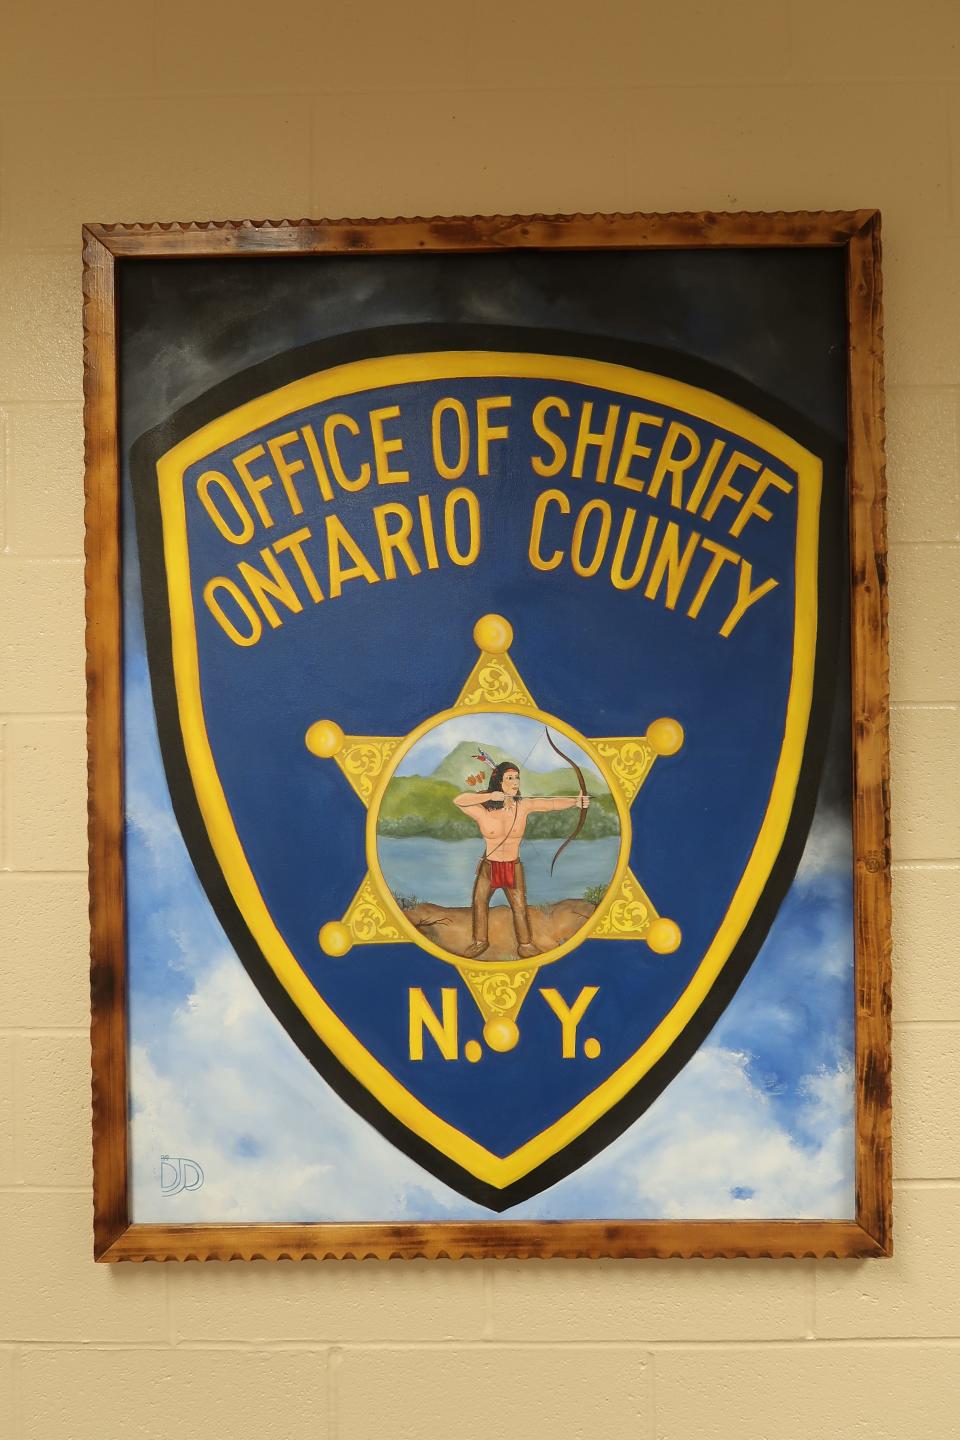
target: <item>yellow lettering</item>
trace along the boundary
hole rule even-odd
[[[249,467],[253,461],[264,456],[266,452],[263,444],[258,444],[235,458],[233,463],[264,526],[268,528],[275,523],[260,492],[272,487],[274,478],[269,474],[257,477],[251,474]]]
[[[235,644],[246,647],[256,644],[262,633],[262,621],[247,597],[232,580],[221,575],[208,581],[203,592],[205,603],[223,630]],[[229,594],[245,617],[250,627],[249,635],[240,631],[225,612],[217,596],[217,590],[224,590]]]
[[[437,472],[442,478],[451,480],[458,479],[462,476],[468,464],[470,451],[469,424],[466,409],[461,401],[452,397],[446,397],[437,402],[433,409],[432,420],[432,444],[434,465]],[[444,455],[442,439],[443,417],[448,412],[453,414],[456,418],[458,429],[458,455],[455,464],[449,465]]]
[[[389,469],[389,455],[403,452],[403,439],[398,436],[386,438],[383,427],[386,421],[400,418],[401,413],[399,405],[396,405],[370,411],[370,421],[377,481],[380,485],[409,482],[409,472]]]
[[[739,556],[707,537],[701,537],[701,547],[711,553],[713,557],[710,561],[699,587],[686,613],[691,618],[697,617],[724,563],[739,563]]]
[[[473,563],[479,554],[481,537],[479,505],[475,493],[467,488],[460,487],[448,493],[444,507],[445,541],[448,554],[455,564],[464,567]],[[466,504],[469,530],[469,548],[464,552],[459,549],[456,531],[456,516],[457,506]]]
[[[363,462],[357,476],[351,478],[346,475],[336,440],[336,431],[345,430],[356,438],[360,433],[360,427],[351,416],[343,414],[332,414],[325,419],[323,428],[324,442],[332,471],[337,482],[342,488],[350,492],[355,492],[364,488],[369,482],[371,475],[371,469],[368,462]]]
[[[509,435],[509,425],[490,426],[490,412],[497,409],[509,409],[512,405],[512,398],[508,396],[479,398],[477,405],[478,475],[487,476],[489,472],[489,446],[491,441],[508,439]]]
[[[570,418],[570,408],[566,401],[557,397],[544,397],[535,406],[532,417],[533,428],[538,438],[546,442],[553,454],[553,459],[549,462],[535,455],[531,459],[532,468],[537,475],[546,478],[551,478],[559,473],[565,464],[567,457],[567,449],[564,441],[546,424],[546,417],[549,411],[555,410],[564,418]]]
[[[764,595],[776,587],[778,583],[775,579],[768,579],[755,589],[751,589],[752,567],[748,561],[740,559],[741,568],[738,580],[738,596],[735,604],[719,632],[721,636],[728,637],[749,608]]]
[[[578,1026],[590,1004],[598,992],[599,986],[584,986],[572,1006],[568,1006],[555,988],[542,988],[540,993],[561,1024],[562,1046],[562,1059],[571,1059],[576,1057],[576,1035]]]
[[[772,485],[783,493],[788,494],[792,492],[794,485],[765,467],[730,527],[729,533],[736,537],[740,535],[749,519],[754,515],[765,521],[772,519],[772,512],[759,502],[768,487]]]
[[[712,444],[696,482],[687,501],[686,508],[688,512],[696,513],[713,476],[715,470],[726,443],[723,439],[715,439]]]
[[[439,561],[434,531],[429,495],[423,494],[418,497],[418,504],[428,569],[435,570],[439,568]]]
[[[261,557],[270,572],[267,576],[246,561],[241,561],[238,568],[271,627],[278,628],[283,622],[268,596],[277,599],[292,613],[302,612],[302,603],[271,549],[265,548],[260,551]]]
[[[610,404],[603,431],[593,432],[588,428],[592,418],[593,402],[585,401],[582,407],[574,458],[571,473],[573,477],[579,479],[583,477],[583,468],[587,448],[592,446],[598,449],[597,469],[595,478],[597,483],[605,483],[612,453],[613,442],[621,406]]]
[[[602,500],[594,500],[585,505],[581,510],[576,521],[572,539],[571,560],[574,571],[583,578],[588,578],[596,574],[604,558],[612,524],[612,512],[609,504]],[[590,517],[594,513],[600,514],[600,527],[592,559],[585,564],[582,557],[582,548],[586,527]]]
[[[569,515],[571,507],[569,499],[563,491],[552,489],[541,493],[535,502],[528,553],[529,559],[534,568],[543,571],[554,570],[563,560],[563,551],[555,550],[549,560],[541,555],[540,548],[545,514],[548,504],[556,504],[563,515]]]
[[[302,514],[303,506],[293,482],[293,477],[305,469],[304,462],[300,460],[288,461],[284,454],[284,447],[297,442],[299,435],[294,431],[268,440],[268,449],[294,515]]]
[[[310,528],[304,527],[273,543],[273,550],[278,553],[288,552],[292,554],[308,593],[315,603],[322,601],[324,597],[314,572],[303,550],[303,543],[313,537]]]
[[[329,478],[312,425],[308,424],[303,426],[302,433],[313,468],[318,487],[323,498],[328,501],[333,500],[333,491]]]
[[[638,443],[638,432],[642,424],[648,424],[662,428],[664,418],[633,411],[629,415],[614,480],[615,485],[641,492],[644,487],[644,481],[629,474],[631,460],[635,458],[649,458],[652,453],[651,447]]]
[[[741,466],[756,471],[761,470],[761,463],[735,449],[726,463],[702,512],[703,519],[708,521],[712,519],[721,501],[728,499],[739,502],[743,499],[742,492],[734,488],[730,482],[735,473]]]
[[[652,599],[656,597],[665,574],[667,575],[666,608],[674,609],[700,537],[697,532],[691,532],[681,557],[679,553],[679,528],[673,521],[667,523],[659,551],[644,591],[645,598]]]
[[[341,595],[344,581],[362,577],[370,584],[377,583],[380,579],[353,538],[336,515],[327,515],[326,526],[328,553],[329,587],[331,599]],[[341,548],[354,563],[348,569],[342,566],[340,554]]]
[[[411,576],[421,574],[421,567],[408,540],[413,526],[413,516],[404,505],[391,503],[374,507],[373,514],[380,546],[384,578],[390,580],[395,579],[397,574],[394,552],[399,552]],[[399,522],[399,528],[392,531],[388,528],[389,517],[395,517]]]
[[[670,424],[648,488],[649,497],[658,497],[664,479],[669,472],[671,479],[671,506],[682,509],[683,480],[684,472],[699,458],[701,447],[697,434],[689,427],[675,421]],[[688,447],[686,455],[680,458],[676,454],[677,442],[683,439]]]
[[[457,992],[455,988],[441,988],[441,1008],[442,1020],[438,1018],[426,998],[422,988],[409,988],[409,1019],[408,1024],[409,1056],[411,1060],[422,1061],[424,1057],[423,1030],[427,1029],[445,1060],[452,1061],[458,1059],[458,1021]]]
[[[226,476],[219,472],[210,470],[199,476],[197,484],[198,497],[219,531],[230,542],[236,544],[246,543],[254,535],[255,523],[233,484]],[[239,533],[232,530],[227,520],[221,513],[214,498],[210,493],[212,485],[217,485],[223,492],[233,509],[240,523]]]
[[[657,517],[651,516],[647,518],[638,556],[629,578],[623,575],[623,563],[637,512],[632,507],[628,507],[625,512],[611,569],[611,580],[614,587],[619,590],[628,590],[636,587],[640,582],[648,560],[653,538],[659,523]]]

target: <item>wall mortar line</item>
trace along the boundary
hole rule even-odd
[[[339,1440],[340,1432],[340,1392],[342,1357],[342,1349],[337,1345],[328,1350],[326,1367],[327,1381],[327,1410],[328,1440]]]
[[[495,1276],[491,1261],[483,1262],[482,1272],[483,1320],[482,1335],[485,1340],[493,1340],[495,1333]]]
[[[807,1312],[807,1339],[814,1342],[817,1338],[817,1283],[818,1271],[816,1262],[811,1262],[809,1270],[806,1294]]]

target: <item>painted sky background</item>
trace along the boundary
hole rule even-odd
[[[392,1147],[338,1099],[294,1046],[259,996],[228,943],[192,869],[170,806],[153,724],[128,504],[125,511],[125,689],[133,1200],[135,1221],[243,1221],[457,1219],[490,1215],[444,1186]],[[724,365],[799,409],[827,431],[842,435],[842,285],[830,252],[792,252],[789,276],[777,251],[744,259],[734,251],[722,256],[648,256],[641,271],[619,256],[605,257],[602,283],[573,255],[545,272],[534,256],[452,257],[434,268],[400,257],[376,270],[340,259],[321,271],[284,261],[265,285],[262,264],[205,268],[179,261],[130,267],[120,301],[125,335],[122,429],[125,448],[144,429],[233,371],[290,347],[350,328],[435,318],[555,326],[667,345]],[[656,1103],[601,1155],[553,1188],[505,1213],[518,1218],[844,1217],[853,1215],[853,968],[846,710],[839,706],[815,821],[797,877],[753,967],[707,1042]],[[170,1197],[160,1193],[160,1156],[188,1156],[204,1167],[204,1187]],[[208,279],[223,276],[227,295]]]

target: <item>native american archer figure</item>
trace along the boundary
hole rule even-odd
[[[564,810],[574,808],[587,809],[590,797],[585,792],[575,797],[547,797],[525,798],[520,795],[520,768],[512,762],[503,762],[493,768],[486,792],[494,798],[482,802],[474,791],[456,796],[453,803],[475,820],[485,841],[485,852],[478,865],[472,900],[472,943],[464,953],[466,958],[477,958],[488,948],[489,905],[491,896],[502,887],[510,906],[517,942],[517,954],[524,959],[540,953],[533,943],[527,907],[523,864],[518,857],[528,817],[532,813]]]

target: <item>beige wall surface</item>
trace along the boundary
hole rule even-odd
[[[511,0],[462,7],[453,0],[286,0],[255,6],[240,0],[6,0],[0,17],[0,1064],[0,1434],[20,1440],[361,1437],[633,1437],[637,1440],[829,1440],[960,1437],[960,1150],[956,1115],[960,1071],[960,230],[960,13],[955,0],[600,0],[579,7]],[[489,1263],[96,1267],[91,1263],[84,820],[79,229],[81,221],[548,210],[859,208],[883,208],[889,441],[896,942],[896,1256],[891,1262]]]

